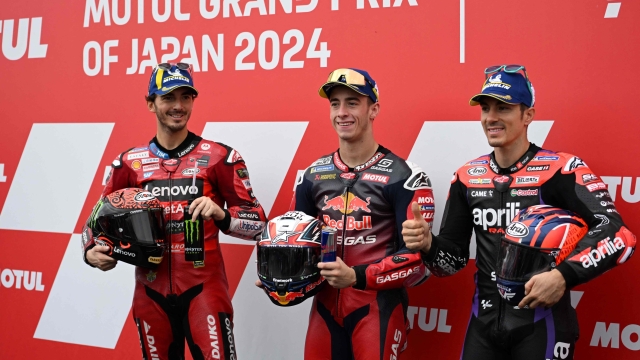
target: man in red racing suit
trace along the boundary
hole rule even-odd
[[[352,69],[340,69],[333,72],[328,83],[321,88],[321,95],[330,99],[332,121],[339,137],[340,149],[315,161],[297,180],[295,193],[291,208],[319,218],[328,226],[336,228],[337,261],[318,265],[327,283],[314,298],[305,345],[305,359],[396,359],[406,345],[408,296],[405,287],[422,283],[429,276],[418,253],[413,253],[406,248],[400,232],[402,222],[416,215],[431,221],[434,213],[433,197],[429,179],[419,167],[404,160],[376,143],[373,137],[372,124],[379,107],[375,83],[365,71]],[[421,203],[420,209],[411,209],[412,200]]]
[[[246,166],[239,153],[226,145],[205,140],[187,130],[186,123],[196,92],[190,85],[192,81],[189,72],[174,65],[166,72],[160,66],[154,70],[151,78],[173,76],[168,83],[174,83],[178,71],[187,85],[179,85],[166,92],[150,89],[150,94],[156,94],[155,99],[147,98],[157,109],[158,135],[149,142],[122,153],[113,161],[112,169],[103,192],[103,197],[119,189],[130,187],[144,188],[161,201],[165,209],[167,253],[155,271],[136,266],[136,281],[133,304],[133,317],[139,332],[144,359],[183,359],[185,338],[194,359],[238,359],[233,337],[233,312],[223,260],[218,239],[218,231],[244,239],[252,239],[261,232],[267,217],[252,191]],[[185,261],[183,226],[184,207],[193,199],[190,211],[195,217],[198,212],[205,220],[204,235],[204,247],[205,257],[203,262]],[[103,249],[91,240],[83,244],[86,263],[109,271],[116,262],[102,254]],[[182,127],[169,123],[175,119],[162,118],[166,103],[169,115],[180,114]],[[180,140],[172,149],[167,149],[166,143],[176,139]],[[191,188],[194,174],[197,193]]]
[[[474,96],[470,104],[482,106],[482,124],[490,144],[496,151],[470,161],[457,170],[452,181],[439,235],[432,235],[427,227],[410,220],[403,224],[407,246],[422,250],[425,264],[437,276],[451,276],[467,265],[472,230],[476,235],[477,253],[476,257],[475,292],[461,360],[508,360],[573,359],[579,329],[575,309],[571,306],[570,289],[588,281],[624,262],[633,254],[637,238],[626,228],[604,184],[578,156],[541,149],[527,140],[526,126],[532,121],[534,113],[532,94],[525,78],[519,73],[499,71],[488,77],[481,94]],[[569,256],[553,270],[533,276],[526,284],[527,295],[515,308],[504,301],[509,294],[499,292],[496,285],[496,264],[501,240],[507,227],[520,210],[540,203],[576,212],[588,225],[589,230]]]

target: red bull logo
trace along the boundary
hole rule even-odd
[[[322,210],[332,209],[333,210],[337,210],[345,214],[348,214],[354,211],[362,210],[370,213],[371,211],[368,206],[370,203],[370,197],[366,197],[366,201],[347,191],[347,194],[338,196],[330,199],[325,194],[325,200],[324,198],[325,205]]]
[[[297,298],[301,298],[305,295],[301,292],[288,292],[283,295],[282,296],[277,294],[277,292],[273,291],[268,294],[282,305],[286,305]]]

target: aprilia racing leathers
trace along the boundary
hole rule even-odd
[[[159,145],[155,138],[146,144],[124,152],[115,159],[102,196],[127,187],[145,188],[162,202],[165,211],[167,251],[162,262],[155,271],[136,267],[136,284],[133,305],[133,316],[140,334],[144,359],[183,359],[185,339],[194,359],[237,359],[237,353],[233,339],[233,313],[224,265],[218,240],[218,229],[226,234],[245,239],[254,239],[261,231],[266,220],[264,212],[252,191],[248,171],[240,154],[228,146],[203,139],[190,132],[187,137],[176,149],[166,150]],[[225,218],[220,221],[205,221],[204,234],[204,247],[205,257],[203,262],[186,261],[184,252],[183,215],[188,201],[202,196],[208,196],[225,211]],[[92,239],[84,244],[86,262],[86,251],[95,245]],[[194,173],[196,188],[192,188]]]
[[[570,303],[569,289],[592,279],[628,259],[633,253],[636,241],[635,236],[627,229],[616,209],[605,184],[587,166],[580,158],[566,153],[548,151],[531,144],[528,150],[515,164],[505,169],[498,166],[493,154],[483,156],[467,163],[456,172],[452,181],[439,235],[434,235],[430,251],[422,256],[426,265],[437,276],[453,275],[465,266],[469,258],[469,248],[472,230],[475,231],[477,247],[476,264],[476,289],[473,300],[472,313],[463,350],[463,359],[569,359],[573,357],[574,343],[578,336],[577,316]],[[521,309],[508,306],[498,292],[495,280],[496,263],[500,242],[506,228],[519,210],[538,204],[544,204],[569,210],[579,214],[589,226],[589,233],[577,243],[577,247],[557,268],[566,281],[567,289],[562,299],[551,308]],[[504,296],[509,296],[509,292],[502,292]]]
[[[356,271],[357,280],[354,286],[339,290],[326,284],[315,297],[311,313],[305,348],[305,359],[388,359],[399,354],[406,343],[406,313],[408,301],[405,287],[417,285],[427,279],[428,273],[421,261],[420,255],[409,251],[406,247],[401,234],[402,224],[405,220],[413,218],[411,204],[413,200],[420,204],[422,216],[429,222],[433,220],[434,204],[429,178],[419,167],[404,160],[380,146],[373,157],[365,163],[351,169],[341,161],[339,151],[316,160],[297,180],[295,193],[291,208],[319,218],[327,225],[337,229],[337,256]]]

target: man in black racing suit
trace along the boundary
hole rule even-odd
[[[453,275],[465,266],[469,258],[469,248],[472,230],[475,231],[477,247],[475,281],[476,285],[471,314],[461,359],[486,360],[519,360],[572,359],[578,334],[577,316],[571,304],[569,289],[590,280],[628,259],[633,254],[636,239],[624,224],[613,203],[605,185],[580,158],[566,153],[544,150],[527,141],[527,127],[535,114],[533,94],[528,78],[519,73],[525,69],[510,65],[486,68],[487,77],[482,92],[471,99],[471,105],[482,105],[481,122],[489,142],[495,151],[468,162],[455,173],[452,181],[439,235],[431,235],[428,226],[417,221],[405,221],[403,232],[408,248],[422,250],[424,263],[437,276]],[[509,306],[500,296],[496,286],[496,262],[501,239],[507,226],[519,210],[538,204],[545,204],[573,211],[581,216],[589,226],[589,233],[579,241],[574,251],[554,270],[534,276],[526,283],[527,296],[515,307]]]
[[[400,231],[403,220],[417,216],[431,223],[434,212],[433,196],[428,177],[419,167],[404,160],[376,143],[373,134],[372,124],[379,111],[377,87],[366,71],[353,69],[338,69],[331,73],[328,82],[321,87],[320,95],[330,100],[332,123],[339,137],[340,149],[317,160],[298,178],[291,208],[319,218],[331,227],[337,228],[337,262],[319,263],[322,275],[328,282],[314,298],[305,345],[305,359],[396,359],[406,344],[408,298],[405,287],[422,283],[428,275],[419,254],[409,251],[405,246]],[[422,205],[411,210],[411,202],[417,202]]]

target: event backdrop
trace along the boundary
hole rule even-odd
[[[190,130],[239,149],[251,171],[254,190],[270,218],[287,211],[296,174],[317,158],[338,148],[329,120],[327,101],[316,94],[332,68],[355,67],[368,70],[380,86],[381,112],[373,125],[378,142],[423,167],[432,179],[439,225],[452,171],[468,160],[490,151],[479,124],[479,109],[468,106],[468,98],[480,89],[486,65],[524,63],[536,90],[536,120],[529,130],[531,140],[546,148],[578,154],[606,184],[630,230],[640,233],[640,165],[639,122],[640,5],[639,1],[465,0],[25,0],[3,1],[0,13],[0,105],[4,113],[0,134],[0,359],[140,359],[139,341],[130,313],[134,268],[124,263],[106,274],[81,262],[79,233],[103,187],[109,164],[116,154],[154,137],[156,121],[143,100],[153,65],[171,60],[193,63],[195,83],[200,92],[189,125]],[[237,348],[242,359],[301,359],[310,301],[293,308],[276,308],[253,283],[255,277],[254,244],[224,237],[223,251],[236,315],[235,328]],[[637,285],[640,261],[636,259],[571,292],[578,311],[581,334],[576,353],[579,359],[640,359],[640,289]],[[409,318],[412,329],[404,359],[458,359],[469,315],[475,267],[473,260],[460,274],[449,278],[434,278],[410,292]]]

